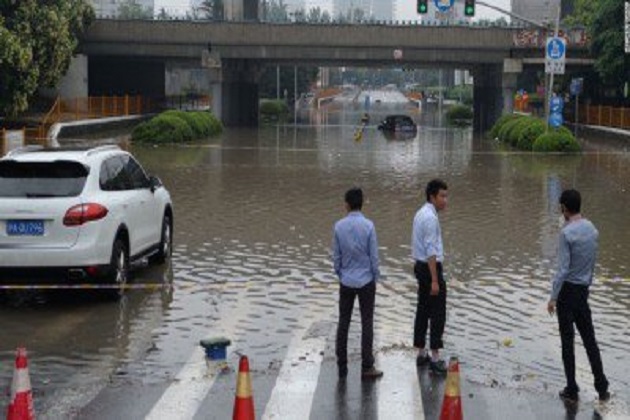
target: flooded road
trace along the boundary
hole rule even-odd
[[[583,212],[600,230],[600,253],[590,301],[605,368],[614,395],[611,412],[627,413],[630,405],[630,269],[628,262],[630,235],[630,154],[617,147],[603,148],[590,141],[584,154],[575,156],[543,155],[506,151],[472,131],[440,128],[441,118],[429,109],[422,112],[384,94],[381,102],[371,104],[370,122],[359,142],[355,140],[365,100],[348,93],[321,112],[311,111],[298,116],[298,124],[227,130],[221,137],[199,145],[131,148],[149,171],[159,176],[171,192],[175,208],[175,245],[171,266],[138,269],[134,284],[153,284],[150,290],[132,290],[118,303],[83,293],[11,293],[0,307],[0,410],[5,411],[16,345],[27,345],[36,411],[46,418],[108,418],[105,402],[115,400],[127,418],[144,418],[158,403],[178,372],[197,354],[201,337],[226,336],[233,340],[228,352],[248,354],[253,374],[273,375],[255,395],[262,406],[272,406],[274,375],[282,375],[283,360],[308,361],[318,359],[335,362],[332,335],[336,327],[338,288],[329,257],[333,223],[344,215],[343,194],[350,186],[361,185],[367,197],[363,212],[375,222],[379,241],[383,276],[376,298],[375,338],[379,356],[395,350],[410,352],[416,296],[410,249],[411,222],[416,209],[424,202],[424,184],[435,176],[449,182],[449,208],[441,216],[445,250],[445,274],[449,289],[445,355],[458,355],[465,380],[484,388],[499,388],[553,398],[564,385],[557,322],[546,313],[550,279],[554,273],[557,236],[561,223],[557,197],[564,188],[575,187],[583,193]],[[374,127],[387,113],[406,113],[420,123],[416,137],[387,139]],[[592,401],[595,395],[588,363],[578,338],[576,356],[583,401]],[[199,407],[209,408],[233,404],[233,385],[218,381]],[[351,360],[360,360],[358,312],[352,325],[349,349]],[[304,335],[314,338],[294,352],[294,339]],[[311,418],[335,418],[318,412],[314,407]],[[142,399],[123,396],[131,389]]]

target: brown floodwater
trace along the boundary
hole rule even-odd
[[[449,183],[448,209],[440,215],[445,247],[445,273],[449,288],[445,354],[459,356],[467,378],[484,384],[554,394],[564,383],[556,321],[545,312],[550,282],[555,269],[556,238],[561,224],[557,201],[562,188],[575,187],[583,193],[583,212],[600,230],[600,252],[590,301],[606,372],[620,404],[630,405],[630,268],[628,264],[630,237],[630,155],[623,144],[602,146],[596,137],[590,137],[582,155],[546,155],[508,151],[470,130],[443,128],[438,114],[414,109],[386,98],[371,105],[371,120],[359,141],[355,140],[363,110],[350,100],[337,102],[320,112],[306,112],[287,124],[250,129],[229,129],[221,136],[201,144],[130,148],[150,172],[159,176],[172,193],[175,209],[175,247],[171,266],[139,269],[135,284],[156,284],[156,289],[131,291],[119,302],[109,302],[85,293],[11,293],[0,307],[0,396],[9,386],[15,347],[23,343],[29,348],[31,376],[39,410],[52,416],[87,402],[113,374],[141,383],[160,383],[177,372],[201,337],[236,330],[230,350],[249,353],[256,370],[279,365],[294,335],[315,324],[329,334],[336,322],[337,286],[330,259],[332,224],[344,215],[343,194],[350,186],[361,185],[367,197],[363,212],[374,221],[377,230],[383,277],[378,289],[375,322],[378,351],[411,346],[416,293],[410,250],[412,216],[424,200],[424,184],[436,176]],[[420,123],[417,136],[387,139],[374,126],[386,113],[407,113]],[[579,383],[592,393],[592,378],[583,349],[576,350]]]

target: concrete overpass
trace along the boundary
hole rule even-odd
[[[264,65],[286,65],[396,67],[401,66],[470,69],[474,77],[475,125],[483,128],[490,125],[509,101],[516,86],[516,75],[527,65],[543,65],[543,43],[547,35],[537,29],[498,27],[405,25],[399,26],[371,24],[328,25],[320,24],[277,24],[254,22],[160,21],[96,20],[81,40],[79,52],[87,57],[85,65],[90,67],[90,74],[99,74],[95,69],[107,62],[130,63],[129,72],[141,62],[146,70],[136,77],[147,78],[152,65],[158,64],[166,80],[175,73],[175,69],[193,69],[204,74],[213,92],[214,107],[227,125],[252,125],[257,123],[258,105],[257,82]],[[567,33],[568,42],[567,65],[590,65],[584,31]],[[402,58],[394,58],[395,50]]]

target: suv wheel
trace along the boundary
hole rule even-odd
[[[160,263],[164,263],[171,256],[172,252],[172,237],[173,231],[171,218],[167,215],[163,217],[161,239],[157,253],[150,258],[151,262]]]
[[[112,296],[119,296],[123,294],[129,277],[129,258],[127,248],[125,244],[121,239],[117,238],[114,243],[113,247],[108,280],[117,287],[113,288],[112,291]]]

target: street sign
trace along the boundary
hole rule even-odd
[[[455,0],[434,0],[435,5],[438,11],[442,13],[444,13],[450,10],[453,6],[455,2]]]
[[[557,96],[556,97],[552,97],[550,100],[550,111],[553,113],[562,113],[564,106],[564,102],[562,98]]]
[[[570,91],[571,95],[576,96],[581,94],[583,89],[583,78],[574,78],[571,80],[570,87]]]
[[[557,112],[553,112],[552,114],[551,112],[549,119],[549,123],[552,127],[556,128],[560,127],[563,123],[563,117],[561,113]]]
[[[546,43],[545,72],[549,74],[565,74],[566,49],[566,41],[564,38],[556,37],[548,37]]]

